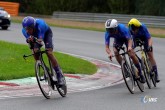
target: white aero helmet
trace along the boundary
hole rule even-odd
[[[106,29],[111,28],[116,28],[118,25],[118,23],[116,19],[108,19],[105,23],[105,27]]]

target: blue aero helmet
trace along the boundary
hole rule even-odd
[[[22,24],[23,28],[27,29],[28,28],[34,28],[36,23],[36,21],[33,17],[29,16],[28,16],[24,18],[22,22]]]

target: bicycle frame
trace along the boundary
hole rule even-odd
[[[46,67],[47,67],[44,61],[42,54],[47,52],[47,50],[43,51],[41,51],[40,48],[38,52],[34,52],[34,49],[33,52],[35,53],[28,55],[23,55],[23,57],[26,61],[26,57],[35,56],[33,55],[38,55],[39,57],[39,62],[40,60],[42,65],[43,64],[45,68],[45,69],[47,72],[49,76],[52,74],[53,74],[53,70],[51,69],[51,73],[49,72]],[[50,67],[51,68],[52,68],[52,66],[50,60],[48,59]],[[52,77],[51,78],[50,76],[51,83],[53,81]],[[55,82],[53,83],[58,83],[56,82]]]
[[[144,62],[146,66],[147,70],[147,72],[150,72],[150,68],[148,64],[147,63],[148,55],[147,54],[142,47],[143,46],[140,46],[141,56],[143,59],[144,57]]]
[[[129,90],[133,95],[134,87],[136,87],[136,83],[139,88],[142,93],[144,90],[144,86],[140,81],[138,75],[137,73],[136,75],[136,67],[135,67],[133,62],[131,58],[129,56],[129,64],[128,62],[125,54],[128,54],[128,52],[127,50],[126,52],[124,47],[119,47],[121,46],[118,47],[117,45],[117,49],[119,49],[123,50],[123,53],[117,55],[122,55],[122,64],[121,64],[123,76],[128,89],[129,89]],[[131,71],[130,72],[129,74],[132,76],[129,76],[132,83],[132,87],[131,88],[128,86],[128,82],[126,80],[127,77],[125,78],[124,74],[127,74],[123,72],[126,71],[122,69],[124,69],[124,65],[127,66],[129,67],[127,68]]]
[[[134,73],[133,70],[132,69],[133,63],[131,59],[130,58],[129,56],[129,62],[128,64],[128,59],[127,61],[126,54],[128,54],[128,50],[126,53],[125,48],[126,47],[118,47],[118,49],[120,49],[124,52],[118,55],[122,55],[122,59],[126,62],[127,65],[132,66],[131,67],[131,72]],[[132,74],[134,75],[136,74]],[[130,64],[130,65],[129,64],[129,63]]]
[[[151,86],[150,80],[152,79],[152,81],[155,87],[156,87],[156,82],[155,84],[154,78],[151,73],[152,73],[152,69],[151,62],[150,63],[148,55],[144,48],[144,42],[140,41],[142,40],[137,39],[136,42],[137,46],[140,47],[140,50],[139,50],[135,52],[141,51],[141,58],[142,62],[140,63],[142,63],[142,67],[143,71],[145,74],[146,79],[148,87],[149,87],[150,90]],[[140,59],[137,55],[135,55],[139,58],[137,59]]]
[[[46,66],[46,64],[45,60],[44,62],[43,54],[46,53],[46,55],[48,50],[42,51],[41,51],[40,47],[39,49],[36,53],[34,50],[34,45],[29,47],[31,48],[29,49],[32,49],[33,53],[34,54],[27,55],[23,55],[23,57],[26,61],[26,57],[38,55],[38,59],[36,60],[35,67],[35,72],[38,84],[40,89],[42,93],[45,97],[45,98],[49,99],[51,94],[52,90],[55,90],[55,86],[57,90],[62,97],[65,97],[67,93],[67,87],[65,78],[63,75],[63,79],[65,84],[63,85],[59,85],[57,79],[56,72],[54,72],[54,70],[52,66],[52,64],[50,60],[47,55],[48,61],[48,64],[47,65],[49,65],[49,67]],[[41,86],[42,81],[45,81],[48,88],[48,90],[44,89],[44,87],[47,87],[45,86]],[[35,37],[35,43],[37,43],[41,45],[41,42],[37,42],[37,40]],[[43,72],[41,70],[41,73],[43,73],[44,74],[41,74],[40,73],[40,69],[44,71]],[[42,80],[42,76],[44,77]],[[33,41],[32,45],[34,43]],[[50,72],[49,70],[50,68]]]

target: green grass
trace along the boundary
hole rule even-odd
[[[24,60],[22,56],[25,54],[31,54],[31,52],[28,46],[26,45],[24,45],[0,41],[1,50],[0,55],[0,80],[5,80],[22,78],[34,76],[34,62],[35,64],[33,57],[30,57],[26,59],[28,60]],[[83,74],[93,74],[97,71],[97,67],[93,64],[88,61],[78,58],[66,54],[58,53],[60,52],[56,52],[54,53],[64,73],[71,73],[76,74],[74,73]]]

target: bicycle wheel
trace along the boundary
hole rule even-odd
[[[145,92],[144,91],[145,88],[143,82],[142,84],[137,78],[136,82],[138,87],[141,92]]]
[[[155,87],[156,87],[156,83],[155,76],[155,72],[152,72],[151,75],[152,82],[154,86]]]
[[[145,60],[142,56],[141,60],[141,64],[144,75],[149,89],[151,89],[151,81],[150,72],[148,72],[149,70],[148,71],[146,70],[150,68],[146,68],[149,67],[145,61]]]
[[[67,93],[67,89],[66,82],[64,75],[62,74],[63,75],[64,85],[61,85],[63,86],[56,84],[58,83],[54,83],[56,86],[57,90],[62,97],[65,97]],[[52,75],[52,79],[57,80],[56,76],[57,78],[56,73],[54,70],[50,61],[49,59],[49,62],[51,70]]]
[[[63,74],[64,85],[58,85],[57,83],[56,87],[59,93],[62,97],[65,97],[67,93],[67,87],[65,77]]]
[[[125,60],[122,60],[121,67],[122,72],[123,76],[123,78],[127,87],[131,94],[134,94],[134,79],[130,68],[128,64],[128,62],[127,64]]]
[[[135,79],[136,82],[138,87],[141,92],[145,92],[144,91],[145,88],[143,83],[141,83],[139,79]],[[135,76],[136,72],[135,74],[136,70],[134,66],[132,66],[132,71]]]
[[[150,77],[154,86],[155,87],[156,87],[155,74],[155,72],[152,72],[151,61],[150,63],[149,59],[147,59],[147,63],[149,67],[149,71],[148,72],[150,75]]]
[[[40,62],[42,61],[37,60],[35,66],[36,80],[37,78],[38,85],[41,91],[45,98],[49,99],[52,93],[52,88],[51,90],[50,84],[51,84],[49,75],[48,75],[44,65]]]

